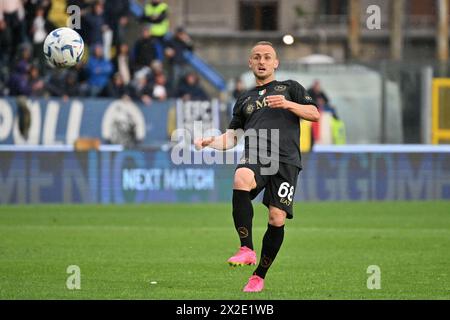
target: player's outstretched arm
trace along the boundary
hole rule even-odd
[[[235,130],[228,129],[225,133],[219,136],[205,138],[201,138],[194,141],[195,148],[200,151],[202,148],[209,147],[218,150],[227,150],[233,148],[237,143],[237,135]]]
[[[273,95],[266,98],[270,108],[283,108],[288,110],[292,112],[301,118],[310,121],[315,122],[319,120],[320,114],[316,106],[312,105],[305,105],[296,103],[292,101],[286,100],[283,95]]]

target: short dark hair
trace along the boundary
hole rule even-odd
[[[271,42],[267,41],[260,41],[253,45],[252,49],[259,45],[266,45],[272,47],[275,53],[275,57],[277,57],[277,52],[274,46]]]
[[[180,33],[185,32],[185,28],[182,26],[178,26],[175,31],[176,33]]]
[[[256,43],[253,47],[260,45],[266,45],[270,46],[275,49],[272,43],[268,41],[260,41]]]

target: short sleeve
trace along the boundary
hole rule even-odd
[[[233,108],[233,115],[230,123],[228,127],[228,129],[239,129],[239,128],[243,129],[244,127],[244,122],[241,113],[241,99],[238,99],[235,104]]]
[[[291,81],[290,90],[290,95],[292,99],[292,101],[303,105],[313,105],[317,107],[316,103],[309,94],[306,89],[297,82],[295,81]]]

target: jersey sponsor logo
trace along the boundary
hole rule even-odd
[[[282,198],[281,200],[280,198],[280,203],[286,205],[286,206],[290,206],[292,202],[284,198]]]
[[[268,107],[268,103],[266,98],[265,98],[261,101],[257,100],[255,101],[256,105],[256,109],[258,110],[264,107]]]
[[[257,93],[261,96],[264,95],[266,93],[266,89],[262,89],[264,90],[261,90]]]
[[[287,87],[284,85],[278,85],[274,87],[274,90],[279,92],[284,91],[285,91]]]

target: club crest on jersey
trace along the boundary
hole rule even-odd
[[[245,108],[245,113],[247,114],[251,114],[255,109],[255,105],[252,104],[248,104]]]
[[[264,90],[261,90],[257,93],[261,96],[264,95],[266,93],[266,89],[262,89]]]
[[[286,90],[286,86],[284,85],[278,85],[274,87],[274,90],[279,92],[284,91]]]
[[[240,163],[243,164],[249,164],[250,160],[249,162],[249,158],[243,157],[240,159]]]

